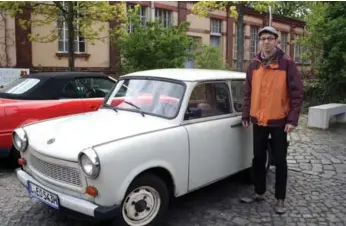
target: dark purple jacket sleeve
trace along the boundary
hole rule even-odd
[[[249,121],[250,119],[250,113],[251,99],[251,95],[252,83],[251,85],[252,77],[252,64],[250,64],[246,74],[246,77],[244,91],[244,99],[242,115],[242,120]]]
[[[290,101],[290,110],[287,117],[287,123],[296,126],[298,125],[299,116],[300,114],[303,102],[303,98],[304,94],[302,81],[301,74],[298,69],[294,61],[293,60],[289,60],[287,75],[288,75],[288,84],[289,82],[288,90]]]

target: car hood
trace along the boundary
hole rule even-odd
[[[99,109],[98,111],[63,117],[48,120],[28,125],[24,127],[27,133],[30,147],[36,151],[49,156],[70,161],[77,161],[78,154],[81,150],[107,142],[132,136],[163,129],[168,128],[173,126],[172,122],[169,120],[147,115],[144,117],[139,113],[120,110],[117,112],[111,109]],[[48,144],[50,139],[54,139],[54,143]]]

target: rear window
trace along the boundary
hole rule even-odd
[[[7,85],[1,90],[2,93],[13,94],[22,94],[34,88],[40,81],[40,79],[36,78],[20,78]]]

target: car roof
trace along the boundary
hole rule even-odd
[[[98,72],[41,72],[37,73],[33,73],[22,77],[36,78],[34,77],[45,78],[53,78],[51,77],[58,78],[67,78],[86,77],[108,77],[108,75]]]
[[[240,79],[245,79],[247,73],[241,72],[223,70],[201,69],[192,69],[174,68],[172,69],[158,69],[148,70],[136,72],[121,76],[123,78],[131,76],[148,77],[154,77],[171,79],[185,81],[196,81],[217,80]]]

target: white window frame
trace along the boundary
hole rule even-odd
[[[219,47],[223,46],[221,44],[222,38],[221,40],[222,34],[222,22],[224,21],[217,19],[210,19],[210,45],[213,45],[211,41],[214,38],[218,39],[218,43],[219,43],[218,47]]]
[[[141,22],[141,26],[144,27],[145,27],[148,20],[148,12],[147,14],[148,7],[141,5],[140,4],[140,8],[138,12],[138,17],[140,18]],[[128,33],[132,33],[134,30],[133,25],[129,20],[128,29]],[[135,4],[133,4],[127,3],[127,15],[130,8],[131,9],[135,9],[133,8],[137,5]]]
[[[302,56],[301,58],[302,52],[302,48],[300,44],[301,43],[295,42],[294,45],[294,61],[297,63],[302,63]],[[295,35],[297,38],[297,40],[299,36],[297,35]]]
[[[58,52],[61,53],[67,53],[68,51],[68,29],[67,24],[63,18],[63,21],[61,23],[61,17],[59,18],[58,19],[57,25],[58,29]],[[86,41],[84,37],[80,37],[78,33],[79,27],[77,24],[77,30],[73,31],[75,32],[74,43],[75,47],[74,49],[74,53],[80,54],[81,53],[87,53],[87,48]],[[80,51],[80,44],[83,43],[84,43],[84,51]],[[60,47],[59,43],[60,43],[63,42],[62,49],[60,49]],[[62,2],[62,6],[64,7],[65,2]],[[80,40],[81,38],[82,40],[82,41]]]
[[[251,59],[256,56],[256,55],[258,51],[258,34],[259,28],[256,26],[252,26],[251,24],[250,29],[250,59]]]
[[[155,8],[155,16],[156,20],[158,20],[164,27],[168,27],[173,25],[173,14],[171,10],[159,8]]]
[[[288,36],[288,32],[281,32],[280,39],[280,46],[283,51],[287,54],[288,50],[287,52],[288,48],[287,50]]]
[[[234,38],[233,53],[233,59],[235,59],[236,61],[237,57],[237,23],[235,23],[235,34]]]

